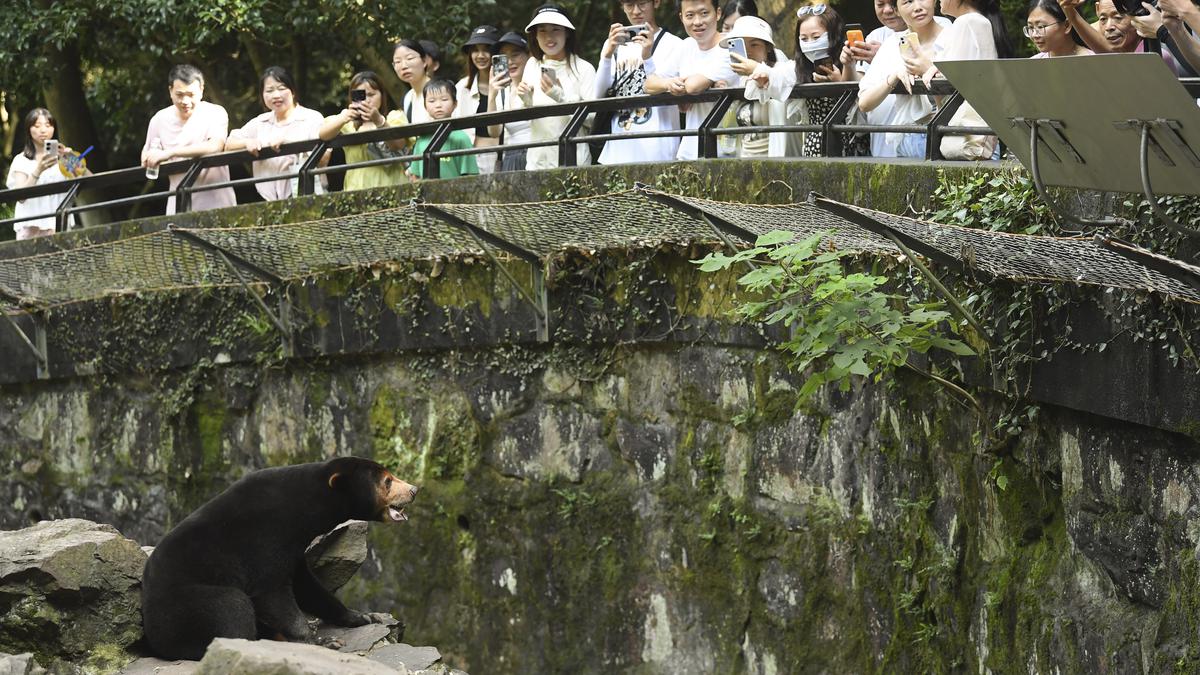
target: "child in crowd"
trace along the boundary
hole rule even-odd
[[[577,102],[592,97],[594,90],[595,69],[591,64],[577,56],[575,27],[563,8],[552,4],[539,6],[525,31],[533,38],[529,43],[531,55],[510,107],[515,109],[535,106]],[[570,115],[533,119],[531,125],[531,141],[550,141],[558,138],[570,120]],[[556,168],[558,164],[558,147],[552,145],[542,147],[530,148],[527,153],[527,170]],[[590,164],[590,152],[587,143],[579,143],[577,147],[577,166]]]
[[[452,117],[456,107],[456,87],[453,81],[446,78],[436,78],[424,86],[424,99],[427,113],[432,120],[444,120]],[[475,156],[471,154],[440,158],[440,178],[451,178],[479,173]],[[447,151],[469,149],[474,147],[470,137],[462,130],[454,130],[450,134],[440,150]],[[422,178],[424,174],[424,160],[415,160],[409,165],[408,173],[414,180]],[[413,154],[422,156],[432,139],[432,133],[418,137]]]

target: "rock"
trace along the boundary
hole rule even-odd
[[[218,638],[212,642],[194,675],[349,675],[409,675],[409,671],[403,668],[394,669],[363,657],[332,650],[315,645],[263,640],[249,640]]]
[[[40,662],[51,663],[58,659],[82,662],[93,656],[121,650],[141,637],[140,578],[147,557],[136,542],[125,538],[113,527],[79,519],[44,521],[26,529],[0,532],[0,650],[34,653]]]
[[[392,630],[392,626],[398,625],[399,621],[394,621],[390,624],[384,624],[374,623],[352,628],[347,628],[324,625],[318,629],[318,635],[323,638],[336,638],[342,640],[343,646],[340,651],[348,653],[364,653],[388,638]]]
[[[430,646],[416,647],[403,643],[383,646],[369,653],[366,657],[397,669],[407,669],[413,671],[420,671],[428,669],[441,660],[441,655],[438,649]]]
[[[193,661],[168,661],[152,657],[145,657],[132,662],[120,671],[117,675],[193,675],[200,666],[199,662]]]
[[[351,520],[343,523],[330,532],[315,539],[306,552],[306,558],[315,575],[328,590],[335,591],[349,581],[358,570],[367,557],[367,538],[368,524],[364,521]]]
[[[24,653],[18,655],[0,654],[0,675],[43,675],[46,671],[35,660],[32,653]]]

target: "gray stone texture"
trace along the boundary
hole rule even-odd
[[[357,655],[345,653],[314,645],[260,640],[254,641],[218,638],[210,646],[194,675],[408,675],[408,670],[389,667]]]
[[[335,591],[340,588],[353,577],[368,556],[367,541],[368,523],[364,521],[347,521],[328,533],[317,538],[306,551],[306,558],[315,575],[328,590]]]

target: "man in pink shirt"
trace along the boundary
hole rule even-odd
[[[174,159],[197,157],[222,152],[228,133],[228,115],[223,107],[202,100],[204,85],[203,74],[194,66],[184,64],[173,67],[169,75],[169,93],[173,104],[155,114],[148,125],[146,141],[141,154],[143,167],[153,168],[164,162]],[[198,211],[237,205],[233,188],[225,187],[191,193],[191,211]],[[203,169],[193,187],[230,181],[228,166]],[[169,175],[170,186],[173,191],[183,177],[182,173]],[[166,214],[175,214],[175,197],[168,199]]]

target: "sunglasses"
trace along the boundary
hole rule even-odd
[[[823,14],[828,8],[826,4],[815,4],[813,5],[804,6],[797,9],[796,14],[798,18],[802,18],[806,16],[817,16]]]

